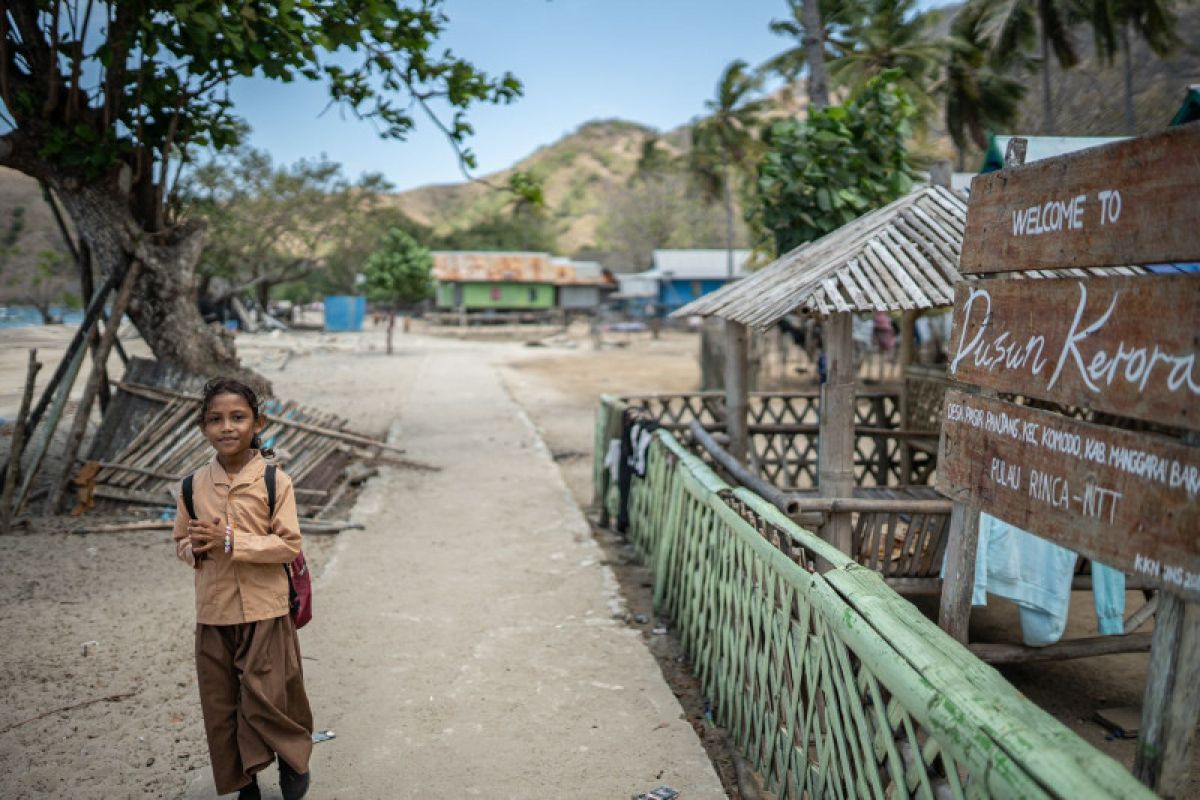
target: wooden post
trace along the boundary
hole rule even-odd
[[[909,366],[915,363],[916,348],[915,333],[915,322],[920,312],[913,310],[903,310],[901,318],[900,343],[900,429],[911,429],[907,378]],[[912,446],[906,438],[900,441],[900,484],[912,484]]]
[[[82,297],[90,298],[94,295],[95,291],[90,250],[86,242],[81,241],[77,260],[80,274]],[[100,382],[100,387],[98,396],[102,414],[106,411],[111,398],[106,372]],[[95,359],[100,339],[100,328],[97,326],[92,328],[91,334],[89,338],[93,359]],[[107,315],[101,311],[101,319],[107,319]],[[119,345],[119,340],[113,343]]]
[[[726,431],[730,438],[728,450],[738,461],[746,462],[748,453],[747,413],[748,409],[748,341],[746,325],[732,320],[725,320],[725,375]]]
[[[106,375],[105,365],[140,272],[141,262],[135,259],[128,267],[119,292],[113,304],[112,313],[93,357],[94,363],[78,406],[71,430],[68,435],[64,455],[64,468],[56,488],[51,494],[47,506],[47,513],[56,513],[61,504],[75,470],[76,462],[83,437],[86,431],[92,405],[99,390],[100,382]]]
[[[938,620],[940,627],[956,640],[964,644],[968,643],[968,631],[978,545],[980,513],[978,507],[955,501],[951,511]]]
[[[1186,601],[1167,591],[1161,591],[1155,620],[1149,672],[1144,695],[1141,725],[1133,770],[1136,777],[1163,798],[1182,798],[1187,796],[1191,761],[1191,750],[1200,713],[1200,604]]]
[[[3,483],[3,490],[0,494],[0,533],[8,533],[14,512],[13,501],[20,470],[20,464],[25,442],[27,423],[37,373],[42,365],[36,360],[37,350],[32,348],[29,352],[29,361],[23,395],[12,437],[7,470]]]
[[[854,494],[854,475],[855,369],[852,333],[853,319],[851,312],[839,312],[827,318],[824,325],[824,337],[827,378],[821,389],[818,453],[819,492],[821,497],[848,498]],[[849,513],[830,513],[829,522],[821,528],[822,537],[848,555],[851,550],[851,521]]]

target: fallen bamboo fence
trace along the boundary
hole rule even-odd
[[[632,478],[629,539],[653,572],[656,607],[672,618],[716,718],[776,796],[786,798],[1152,797],[1121,765],[1095,749],[1020,694],[996,672],[948,636],[885,584],[880,576],[793,523],[772,505],[746,489],[733,489],[667,430],[659,430],[650,445],[645,478]],[[608,482],[602,458],[610,437],[610,408],[602,407],[597,422],[597,494],[603,498]]]

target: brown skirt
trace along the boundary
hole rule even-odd
[[[195,643],[199,691],[216,790],[220,794],[231,793],[250,783],[253,775],[270,764],[277,754],[297,772],[308,773],[312,742],[312,715],[305,691],[297,634],[290,616],[234,625],[197,625]]]

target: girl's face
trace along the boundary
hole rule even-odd
[[[240,395],[231,393],[222,393],[211,398],[202,426],[204,435],[221,456],[238,456],[250,448],[255,434],[261,432],[266,422],[265,417],[256,418],[245,398]]]

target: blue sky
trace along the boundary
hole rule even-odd
[[[489,73],[512,72],[525,84],[525,95],[511,106],[477,106],[469,116],[477,131],[469,144],[478,157],[480,174],[502,169],[591,119],[617,117],[664,129],[672,128],[701,113],[723,67],[738,57],[756,65],[788,44],[767,30],[768,22],[788,12],[783,0],[449,0],[443,6],[451,21],[441,43]],[[405,142],[379,140],[371,125],[330,110],[319,117],[327,98],[323,85],[313,83],[281,84],[251,79],[235,84],[233,95],[237,110],[253,127],[251,142],[285,163],[323,153],[343,164],[352,177],[366,171],[381,171],[398,189],[461,180],[451,148],[426,120],[418,120],[418,130]]]

